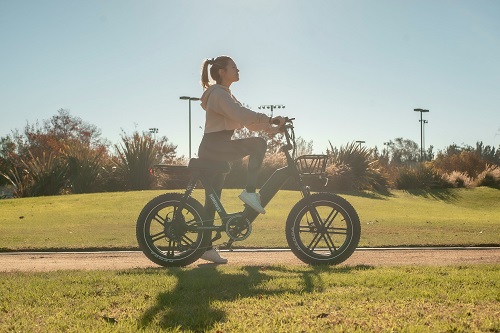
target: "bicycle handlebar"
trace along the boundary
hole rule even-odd
[[[281,148],[284,152],[286,151],[293,150],[292,156],[296,155],[295,154],[295,150],[296,146],[294,130],[293,124],[293,120],[296,118],[292,118],[284,117],[284,121],[283,125],[280,126],[280,130],[284,133],[286,140],[286,145],[285,145]],[[275,125],[279,125],[280,123],[278,119],[273,119],[272,122]]]

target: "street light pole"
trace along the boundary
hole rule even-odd
[[[423,120],[423,132],[422,130],[423,136],[423,144],[424,160],[428,159],[427,158],[425,141],[425,124],[429,123],[428,122],[428,120]]]
[[[156,134],[158,133],[159,129],[157,128],[149,128],[149,131],[152,135],[153,133],[153,137],[155,141],[156,139]]]
[[[191,159],[191,101],[199,101],[200,99],[201,98],[185,96],[181,96],[180,99],[183,100],[188,100],[189,102],[189,159]]]
[[[421,143],[420,148],[421,146],[420,152],[420,156],[421,162],[424,161],[423,142],[423,126],[424,122],[422,116],[423,113],[425,112],[429,112],[429,110],[425,109],[417,108],[413,110],[420,113],[420,120],[419,120],[421,124]]]
[[[361,145],[366,142],[364,141],[358,140],[354,142],[358,143],[359,148],[360,150],[362,146]]]
[[[262,109],[270,109],[271,111],[271,116],[269,117],[273,118],[273,110],[276,108],[280,109],[283,108],[284,110],[285,106],[283,105],[262,105],[257,108]],[[271,143],[271,150],[274,151],[274,140],[272,140]]]
[[[273,110],[277,108],[278,109],[284,108],[283,109],[286,107],[283,105],[262,105],[257,108],[262,109],[270,109],[271,111],[271,117],[273,117]]]

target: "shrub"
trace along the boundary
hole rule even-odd
[[[461,151],[461,152],[448,155],[441,153],[438,154],[435,160],[431,162],[433,167],[440,172],[445,173],[451,173],[455,171],[463,173],[467,173],[467,175],[473,178],[477,177],[480,172],[485,169],[486,165],[486,161],[476,152],[472,151]]]
[[[482,172],[480,173],[476,179],[475,184],[477,186],[484,186],[496,188],[500,188],[500,166],[496,165],[487,165],[486,169]]]
[[[442,175],[443,183],[444,186],[449,185],[450,187],[459,188],[468,188],[472,186],[473,184],[473,180],[465,172],[454,171],[450,173],[446,173]]]
[[[98,179],[99,173],[102,169],[102,162],[105,151],[103,150],[93,150],[86,146],[78,143],[74,143],[70,145],[66,145],[64,153],[68,167],[68,172],[67,177],[72,193],[90,193],[96,190],[99,184]]]
[[[372,156],[372,150],[365,147],[361,147],[356,143],[353,142],[345,146],[341,146],[339,150],[332,148],[328,153],[331,164],[326,170],[329,181],[327,187],[328,189],[345,191],[354,190],[372,190],[380,192],[387,192],[388,183],[386,175],[378,167],[378,162]]]
[[[326,169],[326,174],[328,178],[328,182],[327,185],[328,189],[338,191],[349,191],[353,189],[354,177],[351,166],[344,164],[330,164]]]
[[[424,163],[420,163],[417,167],[413,168],[399,168],[399,175],[395,182],[396,189],[424,189],[426,190],[431,189],[442,188],[444,184],[441,175],[436,171],[429,165]]]
[[[153,165],[163,163],[165,164],[172,163],[175,158],[175,152],[177,147],[169,143],[167,138],[163,137],[157,140],[151,137],[150,133],[146,133],[140,134],[136,132],[129,136],[122,133],[122,142],[121,146],[115,145],[117,156],[111,160],[115,163],[116,170],[112,172],[121,179],[126,189],[133,190],[141,190],[154,188],[156,181],[155,177],[150,171]]]
[[[56,157],[51,153],[47,155],[44,151],[40,157],[34,157],[32,153],[28,151],[28,158],[20,160],[22,167],[13,168],[7,173],[1,173],[14,187],[14,195],[17,197],[23,197],[49,195],[55,195],[61,193],[65,185],[65,177],[67,170],[67,164],[61,159]]]
[[[28,189],[29,184],[29,180],[26,175],[26,171],[22,168],[15,168],[15,167],[5,172],[0,172],[1,176],[12,185],[13,189],[13,197],[24,197],[29,196]]]
[[[28,192],[30,196],[56,195],[61,193],[65,185],[65,177],[67,170],[67,165],[63,159],[55,157],[51,152],[48,156],[44,152],[41,158],[35,158],[30,154],[31,159],[23,162],[28,173],[28,175],[31,180]]]

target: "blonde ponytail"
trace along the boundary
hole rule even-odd
[[[208,65],[210,64],[211,60],[207,59],[203,62],[202,66],[201,83],[204,90],[206,90],[210,85],[210,80],[208,74]]]
[[[233,59],[227,56],[218,56],[220,57],[205,60],[202,65],[201,82],[203,89],[205,90],[210,87],[210,76],[216,82],[216,83],[220,83],[220,78],[219,69],[225,69],[229,61]],[[209,78],[208,72],[209,74],[208,68],[209,65],[211,65]]]

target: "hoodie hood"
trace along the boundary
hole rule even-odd
[[[227,92],[231,95],[231,93],[230,89],[218,84],[214,84],[205,90],[200,99],[201,101],[201,107],[206,111],[207,111],[208,103],[209,98],[212,93],[216,90],[221,89]]]

